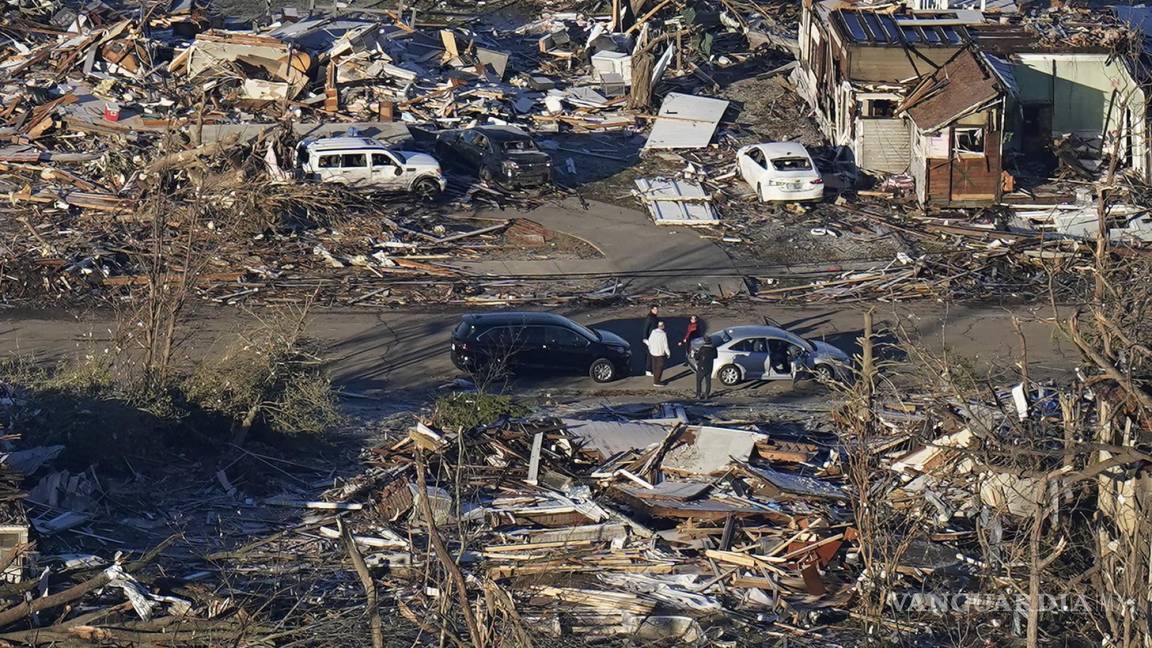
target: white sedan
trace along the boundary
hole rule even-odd
[[[763,202],[780,201],[818,201],[822,199],[824,187],[823,180],[805,146],[795,143],[766,143],[746,146],[737,151],[737,163],[740,174],[756,191],[759,200]]]

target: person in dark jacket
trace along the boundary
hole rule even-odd
[[[710,338],[705,337],[703,342],[694,352],[694,359],[696,366],[696,398],[700,400],[710,400],[712,384],[712,374],[718,353]]]
[[[651,305],[645,323],[643,335],[643,340],[646,346],[651,333],[658,327],[659,321],[659,307],[656,305]],[[646,352],[646,376],[653,376],[652,367],[651,354]]]

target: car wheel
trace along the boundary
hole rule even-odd
[[[614,364],[609,359],[601,358],[593,362],[590,368],[589,373],[590,377],[597,383],[605,383],[610,382],[616,378],[616,369]]]
[[[413,184],[412,192],[425,201],[433,201],[440,195],[440,184],[431,178],[420,178]]]
[[[479,172],[479,176],[480,180],[487,184],[491,185],[494,184],[492,175],[489,169],[482,167]]]
[[[737,366],[729,364],[721,368],[718,373],[719,382],[727,386],[732,386],[738,384],[741,380],[741,372]]]
[[[825,364],[817,364],[812,368],[812,373],[816,381],[823,383],[831,383],[836,381],[835,371],[829,366]]]

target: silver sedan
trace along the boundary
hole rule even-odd
[[[727,328],[709,336],[716,348],[718,356],[713,367],[712,377],[729,386],[750,380],[770,380],[793,379],[799,374],[810,374],[825,380],[846,380],[851,357],[837,347],[821,341],[811,341],[778,327],[749,325]],[[688,358],[690,367],[695,371],[694,350],[704,343],[702,337],[693,340]]]

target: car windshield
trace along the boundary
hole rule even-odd
[[[733,339],[731,335],[728,331],[724,330],[710,336],[711,341],[712,339],[713,346],[719,346],[727,343]]]
[[[402,164],[408,162],[404,154],[398,151],[390,151],[393,156]]]
[[[785,158],[777,158],[772,160],[772,164],[777,171],[794,171],[811,170],[812,166],[809,159],[800,157],[789,157]]]
[[[533,151],[537,150],[533,141],[528,139],[522,140],[510,140],[503,142],[502,146],[504,151],[510,152],[525,151]]]
[[[469,320],[462,320],[455,329],[453,335],[458,338],[467,338],[474,330],[474,326]]]
[[[590,329],[572,321],[571,323],[571,327],[590,340],[600,341],[601,337],[599,333],[593,329]]]

